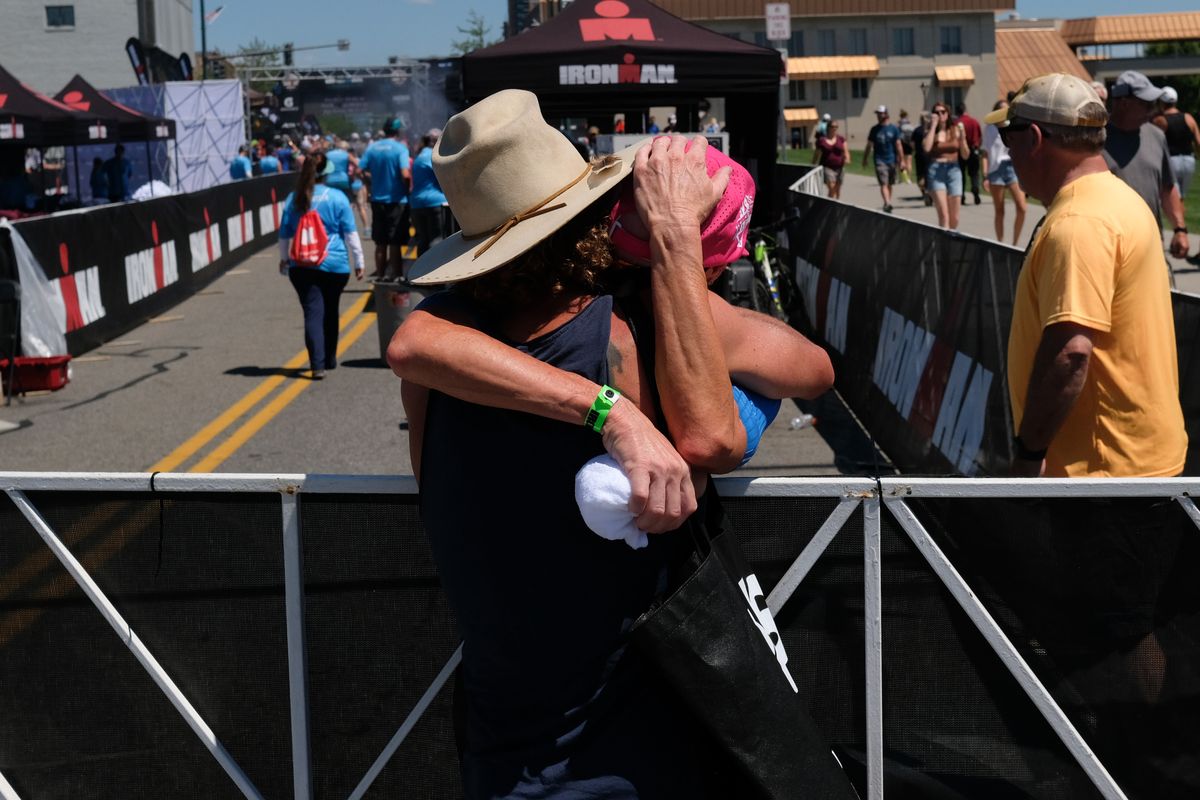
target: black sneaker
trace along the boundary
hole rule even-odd
[[[975,205],[980,205],[982,201],[981,202],[981,197],[979,193],[974,193],[974,201]]]
[[[890,204],[885,204],[883,207],[884,212],[890,214],[893,210],[893,206]]]

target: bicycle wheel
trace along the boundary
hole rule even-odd
[[[766,282],[763,278],[756,276],[754,282],[752,302],[752,308],[754,311],[777,316],[770,290]]]

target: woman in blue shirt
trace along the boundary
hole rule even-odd
[[[363,252],[350,204],[343,193],[327,186],[326,182],[336,169],[325,153],[317,153],[304,160],[296,189],[285,201],[279,236],[281,274],[287,275],[296,291],[304,314],[305,342],[310,360],[312,380],[325,378],[326,370],[336,368],[340,295],[348,282],[352,261],[356,279],[361,280],[364,274]],[[324,259],[317,266],[300,266],[290,259],[291,246],[301,219],[310,208],[316,210],[329,240]]]
[[[433,128],[422,139],[422,146],[412,161],[412,189],[409,199],[418,257],[426,251],[435,240],[450,235],[445,219],[449,214],[447,201],[434,173],[432,159],[434,147],[441,134],[440,129]]]

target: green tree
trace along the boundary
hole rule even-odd
[[[1179,97],[1178,104],[1181,110],[1189,111],[1194,114],[1200,111],[1200,75],[1180,75],[1178,76],[1156,76],[1152,79],[1157,86],[1169,85],[1177,90]],[[1182,41],[1146,44],[1143,54],[1148,58],[1154,58],[1178,56],[1200,56],[1200,41]]]
[[[248,42],[238,46],[236,53],[229,56],[238,66],[260,67],[279,66],[283,64],[282,45],[268,43],[256,36]],[[269,92],[275,85],[275,81],[251,81],[250,87],[256,91]]]
[[[498,38],[488,41],[487,36],[491,31],[484,18],[472,8],[468,14],[465,24],[457,27],[458,32],[464,35],[465,39],[452,42],[452,48],[457,55],[464,55],[475,50],[498,43]]]

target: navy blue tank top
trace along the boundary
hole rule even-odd
[[[670,798],[703,796],[694,767],[689,768],[690,727],[679,718],[626,643],[630,626],[664,589],[673,543],[659,535],[642,551],[600,538],[584,525],[574,499],[574,476],[587,460],[604,452],[599,435],[583,427],[522,413],[477,405],[431,391],[425,424],[420,497],[422,520],[464,643],[462,682],[467,694],[464,786],[467,798]],[[602,295],[560,327],[527,343],[507,343],[547,363],[603,384],[608,382],[607,356],[613,299]],[[470,311],[467,301],[452,291],[427,299],[425,309],[436,303]],[[476,313],[481,328],[503,341]]]

